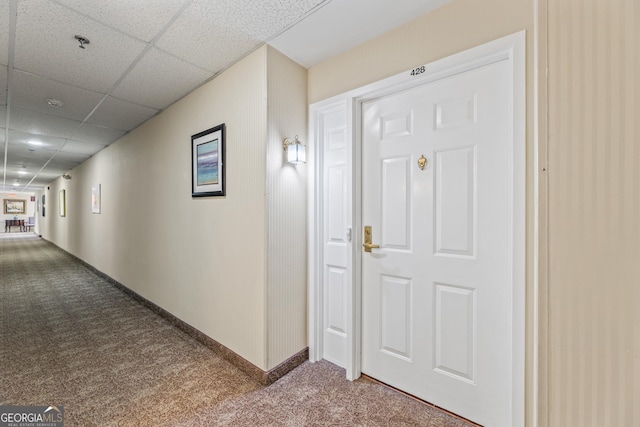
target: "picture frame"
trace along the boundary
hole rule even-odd
[[[43,194],[41,198],[42,216],[43,217],[45,217],[45,195]]]
[[[225,196],[226,181],[225,150],[226,127],[224,123],[191,136],[192,166],[192,197]]]
[[[100,214],[101,212],[101,184],[96,184],[92,186],[91,203],[92,201],[92,213],[95,214]]]
[[[59,191],[59,214],[62,218],[66,216],[66,192],[64,189]]]
[[[10,215],[25,214],[26,212],[26,200],[20,199],[4,199],[3,204],[4,214]]]

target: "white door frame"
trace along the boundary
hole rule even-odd
[[[322,142],[318,135],[317,113],[340,104],[345,106],[347,132],[353,138],[348,162],[351,167],[350,180],[352,198],[350,208],[352,236],[351,244],[352,282],[346,296],[346,311],[345,322],[346,344],[344,365],[348,379],[353,380],[361,376],[361,259],[362,255],[361,190],[362,104],[367,101],[431,82],[499,61],[509,61],[512,71],[512,122],[513,148],[512,167],[513,185],[511,197],[513,202],[511,268],[513,282],[512,305],[512,380],[511,405],[513,426],[524,426],[525,400],[525,248],[526,138],[526,55],[525,32],[522,31],[468,50],[317,103],[310,106],[309,165],[308,281],[309,287],[309,357],[312,362],[322,360],[323,308],[323,209]]]

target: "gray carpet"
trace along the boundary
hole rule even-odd
[[[462,427],[472,425],[365,378],[352,382],[345,380],[345,371],[327,362],[305,363],[271,386],[263,387],[220,357],[123,293],[63,252],[35,236],[14,238],[4,235],[0,242],[0,405],[64,405],[66,426],[440,426]]]

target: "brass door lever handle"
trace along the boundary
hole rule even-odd
[[[365,252],[371,252],[371,249],[381,248],[379,247],[381,246],[373,244],[369,243],[363,243],[363,247],[365,248]]]
[[[372,230],[371,226],[365,226],[364,229],[364,241],[363,245],[365,253],[366,252],[371,252],[371,250],[376,248],[380,248],[380,246],[378,245],[372,244]]]

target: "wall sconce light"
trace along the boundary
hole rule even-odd
[[[287,162],[294,164],[300,164],[306,162],[306,152],[305,147],[299,140],[297,134],[294,140],[287,138],[283,141],[283,147],[287,155]]]

